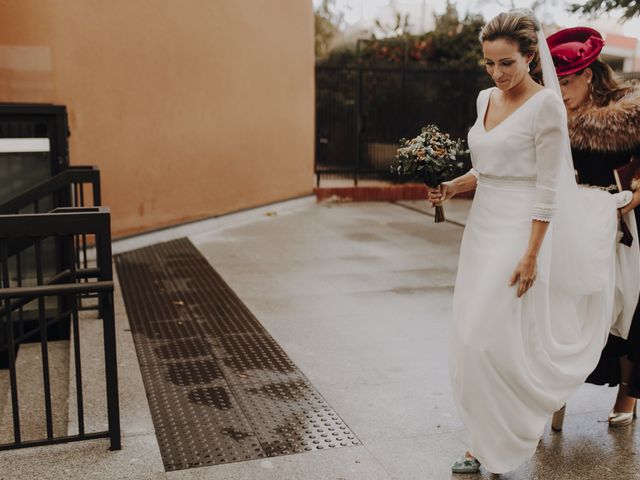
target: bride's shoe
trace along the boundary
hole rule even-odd
[[[614,410],[611,411],[608,417],[608,422],[611,427],[622,427],[627,426],[633,423],[634,419],[637,418],[637,407],[638,403],[637,400],[634,403],[634,407],[632,412],[617,412]]]
[[[480,462],[474,457],[470,456],[466,455],[460,458],[453,464],[451,468],[453,473],[464,474],[469,474],[478,473],[480,470]]]

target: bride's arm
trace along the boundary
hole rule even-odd
[[[537,257],[547,231],[556,209],[558,180],[562,170],[562,163],[569,154],[568,147],[568,135],[566,131],[566,112],[560,98],[555,95],[548,95],[536,114],[533,124],[537,176],[535,197],[532,214],[532,225],[528,245],[510,280],[510,285],[518,284],[517,295],[521,297],[532,286],[537,274]]]

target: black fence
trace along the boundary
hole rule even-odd
[[[6,201],[0,203],[0,215],[42,213],[50,211],[56,207],[101,206],[100,171],[94,166],[73,166],[37,184]],[[61,270],[63,265],[74,259],[77,268],[87,268],[89,263],[89,238],[85,235],[80,235],[74,238],[73,250],[54,236],[41,240],[41,246],[43,255],[42,268],[45,276]],[[8,269],[17,286],[34,285],[36,277],[36,253],[29,239],[24,239],[25,248],[16,250],[8,259]],[[20,308],[18,313],[20,317],[20,333],[29,329],[33,335],[24,339],[25,342],[38,340],[38,331],[30,328],[38,323],[37,310]],[[68,339],[70,335],[70,319],[50,324],[47,333],[50,340]],[[64,299],[48,299],[47,304],[47,316],[51,318],[67,308],[64,304]],[[98,305],[88,305],[87,300],[96,295],[86,294],[80,298],[80,309],[98,309]],[[0,331],[0,368],[7,368],[7,351],[2,349],[2,335]]]
[[[475,103],[478,91],[491,85],[490,79],[485,72],[479,69],[470,70],[438,69],[411,66],[406,64],[398,66],[381,66],[362,64],[347,66],[334,66],[320,65],[316,66],[316,145],[315,170],[318,186],[321,178],[334,177],[352,178],[355,184],[362,178],[400,180],[391,175],[389,166],[401,138],[411,138],[420,133],[421,127],[432,123],[455,138],[466,138],[466,134],[476,119],[476,108]]]
[[[356,186],[359,179],[401,180],[390,173],[390,163],[394,158],[401,138],[411,138],[420,133],[421,127],[433,123],[453,137],[466,139],[467,132],[476,120],[476,100],[478,92],[494,84],[483,69],[437,69],[415,66],[408,62],[392,65],[380,65],[358,61],[354,64],[346,66],[316,65],[316,131],[315,170],[318,187],[322,178],[351,178]],[[623,74],[626,79],[640,78],[640,72]]]
[[[120,434],[114,313],[110,221],[109,209],[102,207],[59,208],[47,213],[0,215],[0,257],[2,285],[0,299],[3,303],[4,314],[0,323],[0,351],[5,351],[8,363],[13,433],[13,442],[0,444],[0,450],[98,438],[110,438],[111,449],[120,449]],[[108,431],[86,432],[85,427],[79,318],[80,298],[88,293],[99,297],[99,315],[103,324],[104,358]],[[71,320],[78,430],[76,435],[53,435],[53,415],[65,413],[52,411],[50,372],[48,356],[48,331],[51,325]],[[16,362],[17,350],[22,343],[33,339],[34,335],[38,337],[40,344],[44,391],[46,438],[22,440]],[[35,262],[35,282],[26,285],[10,273],[11,258],[28,249],[33,249]],[[52,238],[62,244],[69,253],[53,272],[46,274],[42,242]],[[89,238],[95,254],[95,266],[78,265],[77,247],[81,242],[80,238]],[[36,313],[38,325],[27,327],[23,324],[25,309]],[[49,309],[48,300],[53,300],[58,309]]]
[[[73,166],[62,171],[0,204],[0,256],[1,274],[0,299],[3,303],[5,313],[0,318],[0,368],[8,369],[13,427],[13,442],[0,444],[0,450],[105,437],[111,438],[111,449],[120,449],[120,436],[113,298],[110,217],[108,209],[101,207],[100,171],[92,166]],[[108,430],[103,432],[86,432],[85,416],[80,348],[80,314],[81,310],[95,310],[103,323]],[[72,343],[78,430],[76,435],[54,435],[53,417],[67,413],[52,411],[50,370],[48,348],[48,341],[73,338]],[[46,438],[24,440],[21,433],[20,404],[16,360],[21,346],[35,341],[41,344],[42,381],[45,410],[41,431],[46,431]]]
[[[85,206],[87,201],[92,202],[95,207],[101,205],[100,171],[95,166],[71,166],[61,172],[25,190],[8,200],[0,203],[0,214],[23,213],[38,213],[49,210],[49,204],[65,204],[69,206]],[[46,202],[49,198],[52,202]]]

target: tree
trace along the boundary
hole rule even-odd
[[[315,28],[315,48],[316,58],[322,58],[326,57],[330,50],[331,44],[336,35],[341,31],[344,25],[344,13],[335,11],[335,0],[323,0],[321,4],[314,10]]]
[[[409,35],[409,14],[402,16],[401,12],[395,11],[395,23],[391,25],[384,24],[378,19],[375,20],[375,26],[382,38],[399,37]],[[372,36],[376,38],[376,32],[372,32]]]
[[[447,67],[477,67],[482,56],[478,35],[484,23],[482,17],[478,15],[468,15],[461,21],[454,3],[448,2],[444,14],[435,15],[435,26],[433,31],[420,35],[413,35],[408,32],[409,18],[396,15],[396,24],[384,31],[388,34],[381,38],[376,38],[374,34],[371,40],[365,42],[361,51],[361,59],[366,62],[373,61],[381,61],[393,63],[402,63],[406,60],[411,63],[428,66]]]
[[[619,9],[624,9],[623,18],[628,20],[636,16],[640,15],[640,3],[636,0],[589,0],[582,4],[573,4],[568,8],[572,12],[585,14],[594,17],[601,13]]]
[[[434,16],[435,24],[434,32],[447,35],[453,35],[459,32],[461,24],[455,5],[448,1],[446,7],[444,14]]]
[[[434,59],[437,63],[448,66],[477,66],[482,58],[481,46],[479,40],[479,33],[485,22],[480,15],[467,15],[463,20],[459,19],[458,12],[455,6],[451,2],[447,2],[447,7],[443,14],[435,16],[435,27],[433,33]]]

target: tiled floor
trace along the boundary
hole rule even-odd
[[[359,441],[230,288],[188,239],[183,238],[139,249],[116,256],[116,263],[156,432],[165,469],[170,471],[358,445]]]

